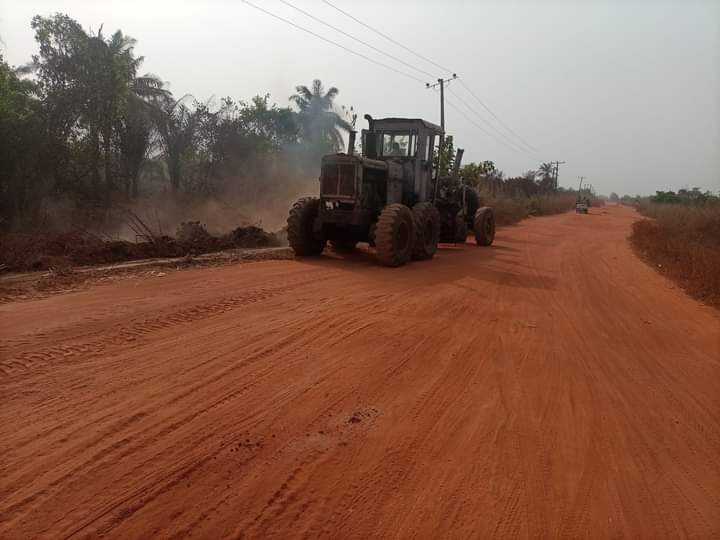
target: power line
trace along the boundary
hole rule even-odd
[[[566,162],[557,160],[553,163],[555,163],[554,174],[554,189],[557,190],[558,186],[559,166],[561,164],[566,164]],[[551,164],[554,162],[550,162]]]
[[[508,126],[475,94],[469,86],[465,84],[461,78],[460,82],[467,91],[477,100],[480,105],[500,123],[504,127],[520,141],[532,151],[536,152],[537,150],[529,144],[521,137],[516,133]]]
[[[476,117],[497,133],[506,142],[514,148],[519,151],[530,153],[530,152],[513,141],[506,136],[491,124],[484,119],[470,104],[459,95],[450,88],[448,88],[449,92],[458,100],[472,113],[476,115]],[[494,134],[492,138],[496,138]]]
[[[439,64],[416,52],[399,42],[355,17],[327,0],[321,0],[326,4],[368,29],[407,51],[419,58],[449,73],[453,73],[453,71]]]
[[[282,3],[316,21],[338,32],[387,57],[412,69],[418,72],[429,76],[435,78],[436,75],[419,68],[370,44],[317,17],[310,13],[294,5],[286,0],[278,0]]]
[[[455,73],[446,67],[445,67],[415,51],[384,33],[378,30],[347,12],[337,6],[328,0],[321,0],[326,4],[366,28],[424,61],[448,72]],[[492,117],[496,119],[502,126],[532,152],[537,152],[537,149],[528,143],[497,116],[470,88],[461,78],[460,82],[466,89]]]
[[[246,0],[240,0],[244,3],[255,9],[307,33],[315,37],[333,45],[361,58],[394,72],[424,84],[426,82],[415,76],[373,59],[363,54],[353,50],[330,39],[324,37],[291,21],[262,8]]]
[[[317,38],[365,60],[418,82],[425,83],[422,79],[378,61],[304,27],[254,4],[248,0],[241,0],[242,2],[255,9]],[[374,29],[326,0],[322,1],[362,25],[422,59],[442,69],[448,69],[417,53],[381,32]],[[460,109],[449,101],[448,105],[455,109],[469,122],[489,136],[512,150],[528,152],[527,150],[513,146],[497,138],[483,127],[469,117]],[[376,48],[358,39],[296,7],[284,0],[279,1],[314,19],[375,50]],[[464,87],[501,123],[503,122],[484,105],[474,93],[461,81]],[[395,57],[388,55],[392,58],[422,73],[427,73]],[[478,113],[463,101],[465,105],[479,117]],[[462,100],[457,94],[453,92],[458,99]],[[507,130],[512,131],[504,123]]]
[[[446,104],[454,109],[467,121],[472,124],[477,128],[490,137],[496,141],[504,145],[508,148],[512,150],[517,152],[521,151],[521,150],[504,142],[504,141],[496,138],[492,133],[488,131],[482,126],[470,117],[461,109],[450,101],[446,100]]]

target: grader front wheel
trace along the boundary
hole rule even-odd
[[[413,217],[409,208],[401,204],[390,204],[383,209],[378,219],[375,236],[376,252],[379,262],[385,266],[395,267],[403,265],[411,259],[415,237],[415,230]]]
[[[288,229],[288,241],[296,256],[315,256],[320,254],[325,247],[326,241],[322,234],[313,231],[313,224],[318,215],[319,209],[319,199],[309,197],[298,200],[293,206],[291,210],[287,221]]]

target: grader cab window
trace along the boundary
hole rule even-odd
[[[416,149],[416,136],[409,133],[383,133],[382,143],[382,155],[385,157],[411,157],[415,155]]]

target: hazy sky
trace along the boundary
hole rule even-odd
[[[456,81],[449,87],[480,115],[471,112],[450,92],[447,99],[466,114],[447,106],[446,129],[466,151],[466,160],[492,160],[509,175],[516,175],[550,160],[566,160],[560,169],[560,185],[576,185],[578,175],[586,175],[598,191],[635,194],[691,186],[720,191],[720,3],[716,0],[476,1],[368,1],[332,0],[334,4],[440,65],[452,68],[503,122],[538,151],[511,150],[487,121],[511,140],[516,140]],[[137,53],[145,57],[144,70],[158,74],[177,96],[189,93],[200,99],[227,96],[242,99],[267,92],[283,107],[296,84],[310,84],[314,77],[340,89],[338,104],[353,105],[360,115],[421,117],[439,123],[439,97],[422,84],[345,52],[235,0],[182,1],[178,0],[0,0],[0,35],[8,62],[21,65],[37,50],[29,23],[34,14],[67,13],[88,29],[103,26],[107,35],[118,27],[138,40]],[[449,75],[368,30],[318,0],[288,0],[310,13],[435,76]],[[429,81],[430,77],[398,64],[274,0],[253,0],[257,5],[375,59]],[[489,137],[466,118],[495,135]]]

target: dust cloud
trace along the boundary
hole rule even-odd
[[[270,232],[279,232],[285,227],[289,209],[297,199],[305,196],[318,195],[318,179],[305,176],[296,178],[268,179],[252,189],[228,189],[225,193],[203,197],[184,197],[176,199],[168,195],[158,194],[129,206],[129,210],[140,218],[152,230],[159,236],[173,236],[182,222],[198,221],[205,226],[208,232],[217,236],[224,234],[240,226],[254,225]],[[136,234],[123,217],[122,213],[117,213],[115,217],[107,220],[95,232],[121,240],[135,241]]]

